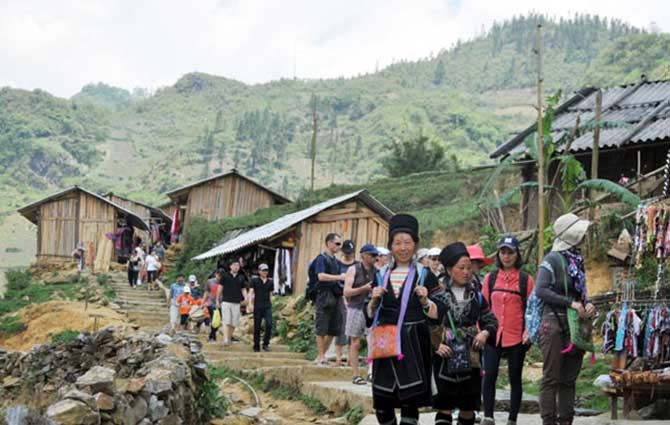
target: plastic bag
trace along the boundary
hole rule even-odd
[[[213,315],[211,325],[212,328],[219,328],[221,325],[221,314],[219,309],[215,309]]]

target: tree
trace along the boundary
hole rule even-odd
[[[445,149],[435,140],[427,136],[420,133],[418,136],[400,141],[394,140],[391,149],[391,154],[382,160],[383,164],[393,178],[420,172],[439,170],[445,166]]]
[[[433,84],[437,86],[441,85],[444,81],[446,74],[446,72],[444,64],[442,60],[440,59],[437,64],[435,70],[433,78]]]

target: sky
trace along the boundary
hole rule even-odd
[[[555,16],[571,16],[578,12],[618,18],[640,27],[648,28],[653,21],[662,31],[670,31],[670,6],[666,0],[645,0],[638,2],[615,0],[568,0],[545,2],[526,0],[253,0],[194,0],[190,2],[171,0],[0,0],[0,86],[30,89],[40,88],[62,97],[71,97],[87,83],[103,82],[128,89],[143,87],[152,89],[173,84],[184,74],[197,71],[228,77],[248,83],[258,83],[283,78],[332,78],[354,76],[381,68],[399,59],[416,60],[449,47],[457,41],[472,38],[494,22],[535,11]]]

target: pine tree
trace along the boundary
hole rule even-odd
[[[437,64],[435,70],[433,78],[433,84],[437,86],[441,85],[444,81],[445,80],[446,72],[444,63],[441,58]]]

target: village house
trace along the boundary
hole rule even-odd
[[[172,206],[162,205],[163,211],[170,212],[170,216],[178,223],[184,223],[184,228],[193,217],[200,217],[209,220],[219,220],[251,214],[260,209],[274,205],[292,202],[285,197],[241,174],[235,169],[228,172],[216,175],[187,185],[171,191],[165,194],[170,198]],[[174,215],[178,212],[178,216]]]
[[[275,280],[279,285],[284,279],[290,281],[292,294],[304,294],[306,287],[308,266],[313,259],[325,249],[324,240],[328,233],[339,233],[344,240],[349,239],[353,240],[358,248],[366,243],[385,246],[388,238],[388,223],[394,213],[364,190],[337,197],[302,210],[284,216],[276,220],[253,229],[239,229],[227,233],[219,245],[206,252],[196,256],[194,260],[237,258],[241,258],[245,264],[254,268],[262,262],[269,264]]]
[[[642,78],[638,83],[623,86],[602,88],[601,117],[601,128],[599,142],[599,157],[598,178],[629,184],[642,198],[655,195],[660,192],[662,172],[670,146],[670,80],[651,81]],[[551,134],[555,142],[566,136],[566,143],[558,150],[561,154],[569,145],[569,151],[582,165],[586,173],[590,176],[594,136],[597,88],[587,87],[579,90],[555,109]],[[537,181],[537,165],[527,154],[526,142],[532,141],[538,125],[534,122],[525,129],[501,145],[489,156],[494,159],[502,160],[511,155],[517,156],[523,182]],[[537,226],[537,205],[536,198],[537,188],[523,189],[521,204],[523,230]],[[556,167],[548,169],[549,181],[553,179]],[[644,179],[644,184],[632,184],[637,178]],[[549,208],[554,217],[557,213],[554,205]]]
[[[126,208],[104,197],[80,187],[74,186],[28,205],[17,211],[37,227],[37,263],[45,265],[71,262],[74,249],[80,244],[84,249],[86,265],[96,271],[108,271],[112,262],[116,261],[123,262],[128,256],[134,235],[134,229],[149,231],[149,226],[140,216]]]

